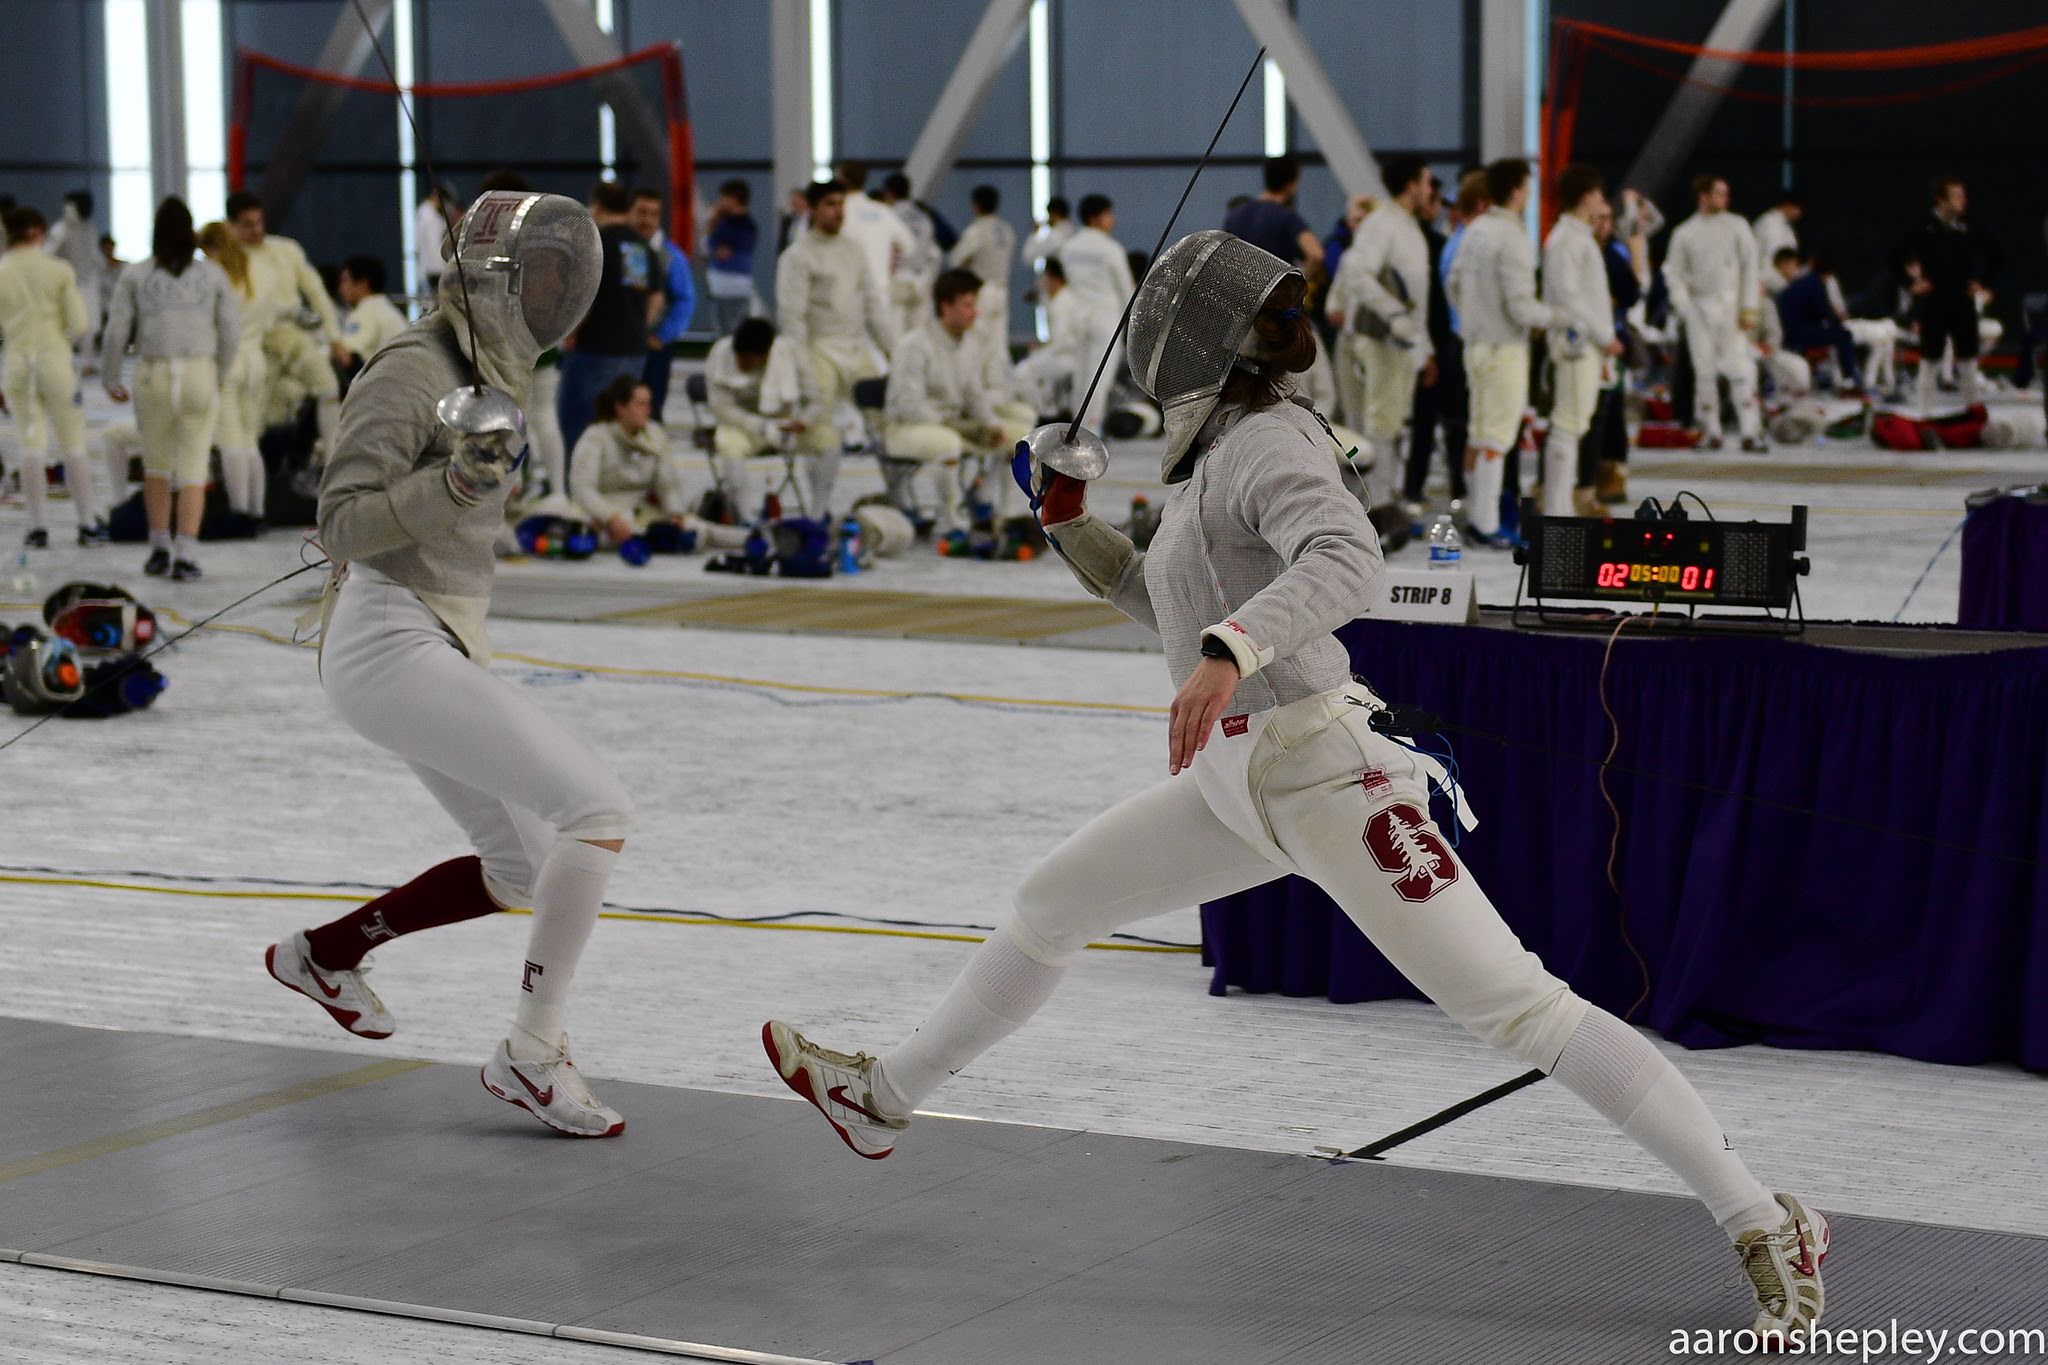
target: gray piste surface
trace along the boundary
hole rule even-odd
[[[1204,1365],[1473,1362],[1592,1365],[1674,1359],[1673,1331],[1745,1325],[1748,1293],[1723,1238],[1692,1201],[1606,1190],[1304,1158],[1044,1128],[922,1117],[891,1160],[866,1163],[845,1150],[809,1106],[753,1096],[601,1083],[630,1126],[619,1140],[558,1139],[482,1091],[471,1068],[430,1067],[0,1181],[0,1246],[27,1252],[827,1360],[912,1365]],[[363,1067],[365,1056],[0,1019],[0,1045],[17,1063],[17,1092],[38,1098],[0,1111],[0,1167]],[[2048,1239],[1839,1216],[1828,1284],[1829,1326],[2048,1326]]]

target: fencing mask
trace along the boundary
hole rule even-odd
[[[0,672],[0,698],[17,712],[29,716],[55,711],[83,697],[85,689],[84,673],[75,646],[66,640],[49,638],[34,630],[17,631]]]
[[[603,244],[588,210],[574,199],[555,194],[491,191],[477,197],[458,223],[453,264],[461,266],[442,274],[440,304],[453,315],[457,340],[469,352],[474,330],[474,360],[485,381],[515,396],[523,396],[536,359],[581,323],[595,296],[603,269]]]
[[[1249,327],[1272,291],[1285,280],[1302,281],[1301,273],[1271,254],[1221,230],[1206,230],[1184,237],[1162,252],[1145,277],[1132,310],[1128,339],[1130,368],[1138,386],[1161,406],[1166,443],[1161,473],[1167,483],[1187,478],[1182,459],[1215,406],[1233,367],[1258,353]]]

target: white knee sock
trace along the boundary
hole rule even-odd
[[[1007,921],[975,953],[934,1010],[910,1037],[885,1055],[876,1069],[875,1098],[891,1113],[907,1115],[954,1074],[1025,1023],[1050,997],[1067,970],[1066,963],[1051,966],[1023,951]]]
[[[1700,1096],[1679,1071],[1641,1034],[1605,1010],[1590,1006],[1567,1042],[1552,1075],[1680,1177],[1692,1189],[1733,1242],[1743,1230],[1778,1227],[1787,1214],[1770,1193],[1751,1175]]]
[[[814,518],[823,518],[829,515],[842,457],[842,450],[837,445],[813,458],[810,473],[811,496],[808,515]]]
[[[1545,516],[1568,517],[1573,514],[1573,491],[1576,485],[1579,437],[1553,428],[1547,434],[1543,457],[1543,477],[1544,493],[1542,511]]]
[[[1482,449],[1472,471],[1468,475],[1467,517],[1471,529],[1478,533],[1492,535],[1500,530],[1500,502],[1505,471],[1504,456]]]
[[[567,1001],[576,966],[599,915],[606,885],[619,856],[616,852],[566,836],[557,840],[534,880],[532,895],[534,915],[511,1040],[511,1053],[516,1060],[539,1060],[561,1044],[566,1032]]]
[[[98,496],[92,464],[85,451],[81,449],[64,457],[67,486],[73,500],[79,527],[85,530],[100,521],[103,515]]]
[[[21,461],[20,476],[31,529],[43,529],[47,527],[47,474],[42,455],[23,452]]]
[[[262,513],[262,466],[260,456],[251,451],[222,449],[221,458],[225,489],[232,509],[244,515],[261,517]]]

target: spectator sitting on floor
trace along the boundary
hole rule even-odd
[[[981,278],[970,271],[955,269],[943,273],[934,284],[933,317],[904,337],[892,353],[885,413],[884,448],[891,458],[921,463],[936,470],[940,532],[958,527],[963,457],[971,454],[985,460],[982,490],[1000,518],[1010,480],[1007,464],[1010,451],[1031,429],[1035,416],[1028,407],[1010,400],[1011,385],[1008,367],[998,351],[969,338],[976,321]]]
[[[759,489],[749,473],[750,459],[796,452],[814,456],[838,449],[838,435],[820,401],[809,367],[802,363],[794,343],[779,337],[774,323],[764,317],[744,320],[732,336],[715,342],[706,360],[707,396],[714,420],[714,463],[720,484],[742,521],[750,520],[762,510]]]
[[[745,533],[737,528],[716,528],[688,514],[681,468],[662,427],[652,421],[652,397],[647,383],[635,376],[620,376],[598,394],[594,407],[595,419],[579,437],[570,466],[570,496],[580,514],[614,547],[658,524],[706,535],[719,530],[713,541],[731,549],[744,544]]]

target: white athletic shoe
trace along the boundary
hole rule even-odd
[[[331,971],[314,966],[306,933],[301,931],[266,949],[265,962],[270,975],[278,982],[318,1003],[341,1027],[358,1036],[375,1039],[389,1038],[395,1029],[395,1020],[364,978],[370,968],[367,959],[355,969]]]
[[[570,1058],[566,1037],[554,1056],[540,1061],[513,1061],[507,1041],[501,1041],[490,1060],[481,1069],[482,1084],[493,1096],[527,1110],[545,1125],[570,1137],[601,1138],[620,1134],[626,1125],[622,1116],[598,1101]]]
[[[850,1149],[865,1158],[880,1160],[891,1154],[896,1138],[909,1127],[909,1119],[882,1115],[872,1087],[876,1059],[865,1053],[850,1055],[817,1046],[785,1023],[772,1020],[763,1025],[762,1038],[766,1054],[784,1083],[818,1109]]]
[[[1790,1342],[1807,1338],[1824,1308],[1820,1268],[1828,1253],[1832,1233],[1826,1218],[1786,1193],[1775,1196],[1789,1214],[1779,1228],[1741,1233],[1736,1248],[1760,1304],[1753,1328],[1769,1349],[1783,1350]]]

